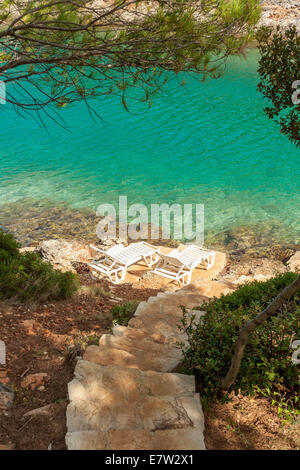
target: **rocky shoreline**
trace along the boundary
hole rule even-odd
[[[300,0],[272,0],[268,1],[262,1],[262,13],[261,18],[257,27],[266,26],[274,28],[279,26],[285,29],[292,25],[296,26],[297,30],[300,31]]]
[[[300,272],[300,250],[294,249],[286,249],[284,259],[279,259],[268,257],[250,257],[246,255],[238,257],[232,257],[227,252],[227,260],[213,280],[216,280],[230,284],[234,288],[242,284],[255,281],[265,281],[271,278],[286,272]],[[59,269],[63,271],[81,272],[87,270],[86,263],[91,261],[94,257],[94,253],[89,244],[80,242],[77,240],[52,239],[41,242],[38,246],[21,248],[22,253],[30,251],[38,253],[44,261],[50,262],[55,269]],[[121,241],[117,239],[108,239],[98,243],[97,246],[105,250]],[[146,276],[145,280],[147,288],[153,287],[151,276]],[[183,248],[182,244],[179,249]]]
[[[99,245],[99,240],[96,234],[96,227],[99,220],[94,211],[87,209],[73,209],[63,203],[54,205],[48,201],[41,201],[24,200],[20,202],[7,204],[1,207],[1,220],[0,227],[12,234],[23,247],[36,247],[50,240],[63,240],[85,246],[91,243]],[[300,248],[300,236],[296,233],[292,234],[290,228],[279,222],[271,220],[265,223],[232,227],[218,232],[210,230],[205,233],[205,246],[227,253],[232,262],[242,262],[249,260],[265,259],[285,264]],[[168,246],[178,246],[181,242],[174,240],[152,240],[148,231],[148,236],[143,237],[152,243]]]

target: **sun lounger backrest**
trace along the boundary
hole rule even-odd
[[[116,245],[112,247],[107,250],[106,251],[107,254],[116,254],[120,252],[120,251],[124,249],[124,245],[123,244],[120,244]]]
[[[160,254],[161,258],[162,258],[167,262],[177,267],[182,267],[182,265],[184,265],[186,266],[184,262],[183,262],[175,256],[163,254]]]
[[[192,269],[198,265],[206,255],[212,252],[210,251],[197,246],[191,245],[192,246],[188,247],[182,251],[178,257],[181,261],[187,265]]]

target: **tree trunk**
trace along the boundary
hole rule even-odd
[[[280,292],[277,296],[268,306],[265,310],[264,310],[252,320],[247,322],[241,329],[236,344],[234,356],[233,356],[230,368],[225,378],[222,379],[221,383],[222,389],[228,389],[234,382],[238,374],[245,347],[250,333],[270,317],[283,305],[284,301],[288,299],[300,289],[300,276],[295,281]]]

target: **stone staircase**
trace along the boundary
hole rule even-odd
[[[150,297],[147,302],[141,302],[134,316],[129,322],[128,327],[115,326],[111,334],[105,334],[101,338],[98,346],[89,346],[86,351],[82,360],[78,361],[75,370],[75,377],[69,384],[69,395],[70,403],[67,409],[67,429],[66,442],[68,450],[198,450],[205,449],[203,434],[204,428],[204,419],[199,394],[195,393],[195,377],[171,372],[181,363],[182,352],[176,345],[178,341],[187,341],[186,336],[177,328],[182,317],[181,304],[190,309],[200,304],[209,297],[204,295],[194,285],[174,292],[159,293],[156,297]],[[197,310],[193,312],[199,321],[204,312]],[[218,292],[224,291],[226,286],[216,282]],[[207,287],[211,295],[211,281]]]

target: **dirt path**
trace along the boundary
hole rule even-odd
[[[204,412],[205,418],[205,441],[207,449],[212,450],[300,450],[300,421],[292,423],[283,424],[279,417],[275,406],[271,406],[269,401],[264,398],[244,396],[241,395],[237,396],[232,395],[230,402],[224,404],[220,403],[213,404],[209,411]]]

